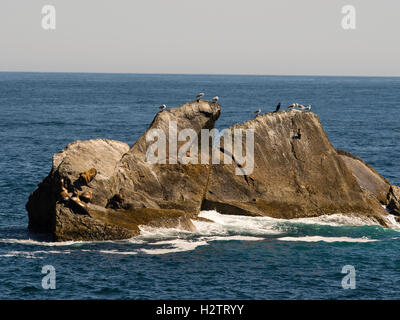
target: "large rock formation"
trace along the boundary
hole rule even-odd
[[[220,213],[287,218],[303,217],[339,213],[363,216],[371,218],[385,226],[386,212],[379,203],[387,205],[393,213],[400,212],[400,192],[359,159],[343,151],[337,152],[330,143],[316,114],[297,111],[284,111],[262,115],[241,124],[234,125],[231,129],[254,129],[254,171],[238,176],[236,170],[243,171],[243,167],[225,146],[223,138],[216,152],[220,152],[221,160],[224,156],[231,157],[232,163],[210,164],[199,164],[204,154],[188,152],[176,154],[174,150],[179,150],[183,146],[201,145],[201,129],[212,129],[220,114],[220,106],[216,103],[201,101],[187,103],[181,106],[158,113],[146,132],[131,147],[121,142],[101,139],[73,142],[53,157],[53,166],[51,172],[31,195],[26,206],[29,217],[29,229],[34,232],[51,233],[54,240],[100,240],[123,239],[139,234],[139,226],[171,227],[194,230],[191,220],[196,217],[201,209],[217,209]],[[184,135],[175,143],[175,139],[185,129],[191,129],[199,138],[188,143]],[[164,133],[166,151],[151,148],[164,139],[160,133]],[[197,155],[199,163],[183,164],[183,160]],[[149,149],[153,152],[161,163],[149,162]],[[245,151],[246,135],[243,135],[242,146]],[[206,141],[209,148],[212,142]]]
[[[387,202],[386,202],[388,210],[393,214],[397,216],[400,216],[400,187],[398,186],[391,186],[389,192],[387,196]]]
[[[337,152],[355,177],[357,181],[360,186],[366,193],[375,198],[381,203],[385,203],[390,189],[390,183],[385,179],[375,170],[367,164],[361,159],[353,155],[346,151],[342,150],[337,150]]]
[[[244,123],[235,125],[229,130],[240,129],[244,130],[253,129],[255,134],[254,159],[254,171],[246,176],[235,175],[236,163],[213,166],[210,174],[206,197],[203,202],[202,209],[216,209],[223,214],[264,215],[279,218],[294,218],[336,213],[347,213],[372,217],[383,224],[382,215],[386,214],[379,205],[364,192],[350,170],[331,144],[324,131],[316,114],[294,110],[264,114]],[[247,141],[243,138],[243,151]],[[223,140],[220,145],[223,149]]]
[[[166,155],[166,164],[152,164],[146,161],[146,153],[153,141],[146,141],[146,135],[151,130],[161,130],[166,134],[167,149],[170,143],[169,132],[169,124],[175,120],[178,132],[185,128],[191,128],[198,134],[201,129],[212,129],[220,114],[219,104],[202,101],[187,103],[178,108],[174,108],[158,113],[145,134],[139,138],[132,148],[125,144],[117,141],[103,140],[78,141],[70,144],[62,151],[53,157],[53,166],[51,172],[30,196],[26,207],[29,217],[29,229],[34,232],[51,233],[54,240],[101,240],[129,238],[139,233],[140,224],[162,227],[179,227],[189,230],[194,230],[190,218],[199,213],[208,178],[209,166],[198,164],[170,164],[169,154]],[[178,142],[177,148],[185,142]],[[91,202],[85,204],[84,198]]]

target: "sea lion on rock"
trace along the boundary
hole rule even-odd
[[[79,181],[80,181],[82,185],[87,185],[93,180],[97,173],[97,170],[94,168],[92,168],[84,172],[80,173]]]
[[[111,199],[109,199],[107,203],[106,208],[119,209],[122,207],[122,204],[124,200],[123,196],[121,193],[117,193],[119,194],[115,194]]]
[[[92,200],[93,195],[91,190],[88,190],[84,192],[80,195],[80,198],[83,202],[88,203]]]
[[[74,194],[73,195],[70,199],[70,203],[74,209],[78,211],[78,213],[83,214],[90,215],[87,209],[86,204],[82,201],[81,201],[79,193],[77,190],[74,190]]]
[[[68,201],[70,198],[70,196],[67,189],[65,188],[64,184],[64,180],[62,177],[60,180],[60,186],[61,184],[60,189],[61,189],[60,194],[59,193],[61,199],[64,201]]]

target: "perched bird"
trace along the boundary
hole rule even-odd
[[[288,109],[292,110],[299,104],[296,103],[291,104],[289,107],[288,105]]]
[[[280,101],[277,106],[276,107],[275,113],[276,111],[277,113],[280,109],[281,105]]]
[[[204,93],[199,93],[196,97],[196,101],[199,102],[200,100],[204,95]]]
[[[212,98],[212,102],[218,102],[219,98],[220,97],[216,96]]]
[[[306,106],[304,110],[308,110],[307,111],[311,110],[311,105],[307,105],[307,108]]]
[[[161,111],[163,111],[167,108],[165,104],[162,105],[158,107]]]
[[[261,112],[261,109],[259,109],[255,111],[254,114],[256,114],[257,117]]]
[[[297,108],[301,110],[305,110],[306,107],[302,105],[298,104],[297,103]]]

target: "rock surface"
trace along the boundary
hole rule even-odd
[[[197,134],[202,129],[212,129],[220,114],[219,104],[201,101],[187,103],[178,108],[174,108],[158,113],[146,132],[131,148],[125,143],[103,139],[73,142],[53,157],[53,164],[51,172],[30,196],[26,207],[29,218],[29,229],[34,232],[51,233],[54,240],[99,240],[124,239],[137,235],[141,224],[162,227],[178,227],[188,230],[195,229],[190,218],[199,213],[208,178],[209,166],[198,164],[169,164],[169,154],[167,153],[167,164],[152,164],[146,161],[146,152],[151,142],[146,141],[146,135],[149,130],[160,129],[166,134],[167,143],[169,143],[169,123],[176,120],[178,133],[182,128],[192,128]],[[90,204],[83,202],[89,198]],[[185,142],[179,142],[178,147]]]
[[[108,240],[125,239],[140,234],[140,225],[181,228],[187,230],[195,230],[190,219],[196,218],[201,209],[217,209],[220,213],[285,218],[305,217],[337,213],[356,215],[371,218],[385,226],[385,211],[378,202],[390,204],[394,212],[400,208],[400,192],[359,159],[344,152],[337,152],[330,143],[316,115],[310,112],[287,111],[265,114],[243,123],[234,125],[231,129],[254,129],[254,171],[245,175],[236,175],[236,169],[244,170],[234,162],[230,164],[194,164],[171,163],[175,157],[168,151],[173,142],[172,136],[189,128],[199,135],[202,129],[212,129],[220,114],[220,104],[201,100],[187,103],[179,107],[166,110],[158,113],[146,132],[130,148],[126,143],[102,139],[73,142],[53,157],[53,165],[50,173],[30,196],[26,207],[29,217],[29,229],[34,232],[51,233],[55,241],[74,240]],[[148,139],[148,134],[155,130],[165,133],[167,151],[164,156],[158,150],[157,155],[165,158],[165,164],[150,163],[147,158],[148,151],[156,140]],[[220,153],[221,159],[225,156],[232,157],[223,145],[222,138]],[[187,142],[183,139],[177,142],[177,150]],[[244,150],[246,140],[244,135],[242,142]],[[170,127],[171,123],[176,123],[176,129]],[[200,139],[191,144],[200,144]],[[198,151],[199,162],[202,156]]]
[[[106,188],[107,182],[114,173],[115,167],[120,160],[123,154],[130,150],[127,144],[117,141],[101,139],[96,140],[78,141],[69,144],[59,153],[53,156],[52,170],[48,176],[39,184],[37,189],[30,196],[26,208],[28,212],[29,220],[29,229],[36,232],[44,233],[55,232],[56,225],[59,227],[58,221],[62,216],[63,208],[68,207],[60,203],[60,198],[61,186],[60,179],[64,178],[65,182],[65,186],[71,195],[75,187],[83,192],[90,189],[97,190],[93,198],[93,203],[102,203],[103,199],[110,197]],[[90,187],[80,185],[79,180],[80,174],[94,167],[96,167],[98,172]],[[65,213],[69,220],[72,216],[68,215],[72,209],[66,208]]]
[[[369,166],[361,159],[343,150],[337,150],[338,153],[347,166],[353,174],[361,188],[370,195],[376,198],[380,202],[385,203],[387,198],[388,193],[390,188],[390,183],[385,179],[378,174],[374,169]]]
[[[203,205],[203,209],[216,209],[221,213],[260,216],[266,215],[278,218],[293,218],[336,213],[347,213],[372,217],[383,223],[381,217],[384,212],[380,206],[365,194],[343,160],[336,152],[329,141],[316,114],[308,112],[292,111],[283,111],[275,113],[264,114],[244,123],[235,125],[230,129],[254,129],[255,134],[254,171],[247,176],[239,176],[234,174],[236,167],[235,163],[228,165],[213,165],[210,173],[208,189]]]
[[[393,214],[400,216],[400,187],[398,186],[391,186],[387,198],[387,207],[389,211]]]
[[[123,207],[139,207],[161,209],[174,209],[183,210],[189,214],[194,215],[199,213],[203,197],[206,189],[209,170],[209,166],[200,164],[183,164],[179,161],[175,164],[169,164],[172,157],[167,151],[166,164],[152,164],[146,161],[146,152],[154,141],[146,142],[146,134],[139,138],[129,151],[123,157],[117,168],[117,173],[112,180],[113,193],[121,195],[124,200]],[[160,129],[166,133],[166,143],[168,151],[171,140],[169,134],[169,126],[175,120],[177,127],[177,132],[187,128],[193,129],[199,136],[201,129],[212,129],[220,114],[220,106],[216,103],[210,103],[202,100],[198,103],[194,102],[187,103],[178,108],[165,110],[157,115],[149,129]],[[180,142],[176,144],[178,150],[184,142]]]

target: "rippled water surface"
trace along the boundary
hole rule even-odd
[[[201,90],[210,98],[218,94],[223,113],[217,123],[219,129],[251,118],[254,110],[272,111],[278,102],[288,105],[294,102],[312,105],[334,146],[347,150],[361,157],[394,184],[400,185],[400,163],[397,159],[400,153],[400,117],[397,111],[400,98],[400,78],[234,76],[73,74],[0,73],[0,132],[1,142],[0,165],[0,298],[5,299],[209,299],[365,299],[400,298],[400,233],[339,215],[290,221],[266,218],[223,216],[213,210],[200,213],[215,223],[195,222],[198,232],[193,233],[170,229],[143,228],[141,236],[126,241],[47,243],[38,240],[26,230],[28,218],[24,207],[29,194],[51,169],[51,156],[71,141],[95,138],[117,139],[132,144],[150,124],[160,104],[174,107],[192,99]],[[43,265],[53,265],[56,271],[56,290],[44,290],[41,286]],[[356,270],[356,290],[342,290],[343,265],[353,265]]]

